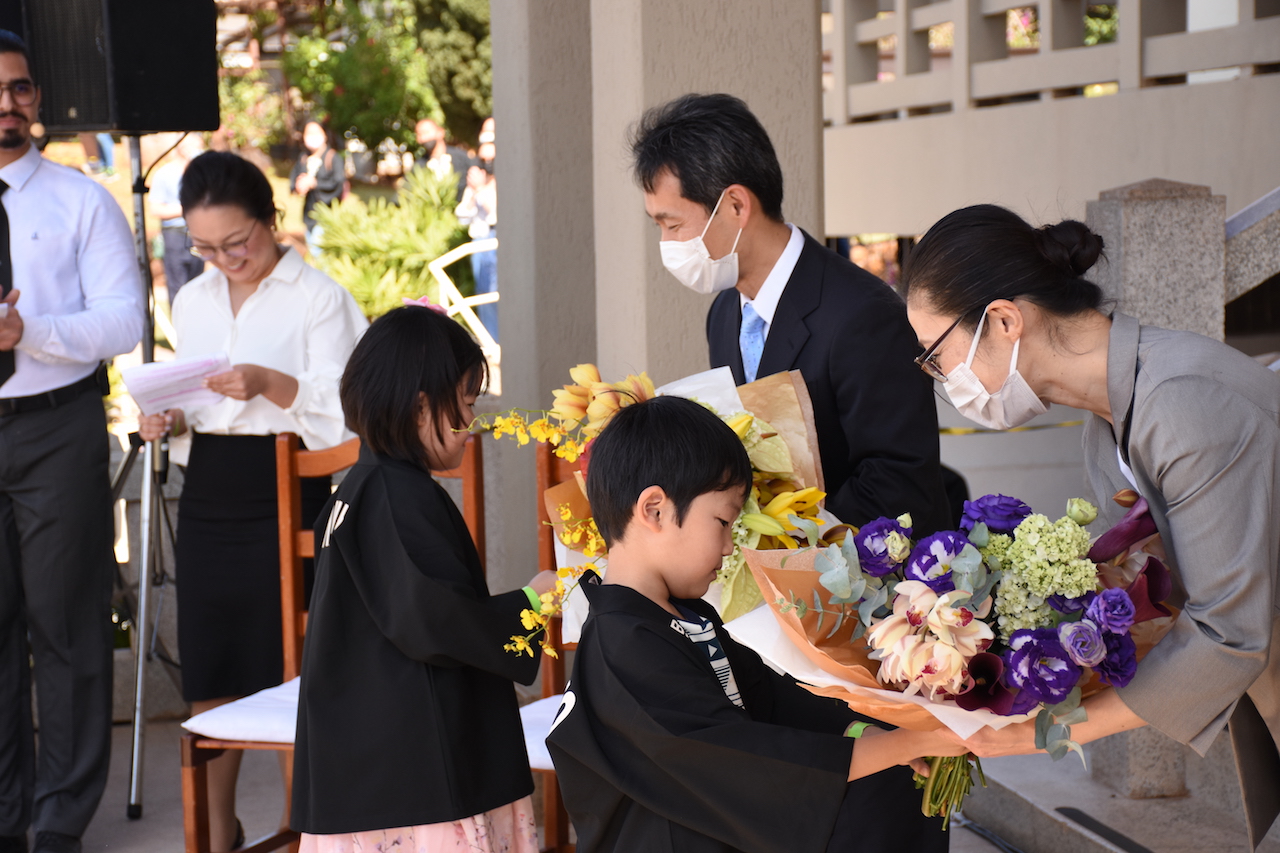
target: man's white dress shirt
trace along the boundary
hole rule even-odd
[[[758,316],[764,321],[763,335],[766,342],[778,303],[800,257],[804,244],[803,232],[793,224],[787,223],[791,233],[788,243],[763,283],[755,298],[750,300],[740,293],[740,307],[750,304]]]
[[[260,395],[246,402],[226,397],[216,404],[184,411],[188,428],[203,433],[229,435],[262,435],[296,432],[311,450],[330,448],[353,436],[345,427],[339,396],[339,383],[354,345],[368,324],[351,294],[323,273],[306,264],[300,255],[290,247],[233,317],[227,278],[213,266],[183,287],[173,308],[177,356],[182,357],[227,353],[231,364],[254,364],[290,375],[298,381],[297,397],[285,410]],[[171,452],[178,463],[185,463],[189,449],[189,432],[171,442]]]
[[[15,374],[0,387],[0,398],[25,397],[67,386],[93,373],[99,361],[134,349],[141,337],[144,321],[143,291],[130,228],[120,207],[106,189],[80,172],[44,159],[33,144],[21,158],[0,169],[0,177],[10,188],[0,197],[9,221],[13,287],[22,292],[15,306],[23,318],[24,332],[15,349]]]

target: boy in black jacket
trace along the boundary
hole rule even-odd
[[[686,399],[663,397],[621,409],[593,445],[587,488],[594,518],[609,547],[608,581],[590,574],[581,586],[590,603],[571,681],[548,741],[581,851],[716,851],[945,851],[949,843],[939,820],[922,817],[908,762],[923,756],[957,754],[957,748],[935,733],[885,730],[834,700],[818,697],[768,668],[754,652],[730,639],[713,608],[701,601],[725,556],[732,552],[731,530],[752,480],[748,456],[733,431],[708,410]]]

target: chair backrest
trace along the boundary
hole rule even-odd
[[[300,674],[303,637],[305,633],[307,604],[304,592],[303,560],[315,556],[313,531],[302,524],[301,478],[328,476],[354,465],[359,455],[360,439],[354,438],[330,449],[315,451],[299,450],[299,439],[295,433],[281,433],[276,440],[276,456],[279,548],[284,664],[284,681],[290,680]]]
[[[462,513],[478,552],[482,568],[487,569],[486,547],[485,508],[482,442],[483,435],[471,435],[465,445],[463,460],[457,468],[445,471],[433,471],[432,475],[438,478],[461,480],[462,490]]]
[[[555,535],[543,496],[547,489],[571,479],[575,476],[575,465],[555,455],[550,444],[538,443],[536,447],[536,476],[538,532],[538,562],[540,570],[556,570],[554,543]],[[566,680],[566,670],[563,656],[556,658],[544,655],[542,661],[542,696],[547,697],[563,692]],[[561,641],[561,620],[557,617],[551,620],[546,629],[549,645],[557,650],[576,647],[576,644],[566,644]]]
[[[297,435],[285,432],[277,437],[276,448],[281,597],[284,659],[284,680],[290,680],[300,674],[303,640],[305,635],[308,605],[304,591],[303,559],[315,557],[315,539],[313,530],[302,525],[300,478],[329,476],[356,464],[361,443],[357,437],[331,449],[316,451],[300,450]],[[477,547],[482,567],[486,566],[483,467],[481,442],[478,436],[468,438],[461,464],[453,470],[432,472],[437,478],[456,478],[462,481],[464,519]]]

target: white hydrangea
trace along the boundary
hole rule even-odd
[[[1022,521],[1014,532],[1014,538],[1003,560],[1005,570],[1017,575],[1031,593],[1041,598],[1056,594],[1068,597],[1077,597],[1096,588],[1096,567],[1086,556],[1090,546],[1088,532],[1067,516],[1053,523],[1043,515],[1033,514]]]
[[[1087,557],[1090,543],[1087,531],[1067,516],[1052,523],[1045,515],[1033,514],[1024,519],[1015,530],[1012,539],[994,534],[982,553],[998,558],[1004,574],[997,591],[995,607],[998,625],[1005,640],[1018,629],[1048,627],[1056,621],[1055,612],[1046,600],[1053,594],[1074,598],[1097,588],[1096,567]]]
[[[998,624],[1002,638],[1007,641],[1014,631],[1021,629],[1031,629],[1050,626],[1055,622],[1054,611],[1043,596],[1034,594],[1017,573],[1006,572],[998,587],[995,603]]]

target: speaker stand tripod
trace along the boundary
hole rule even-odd
[[[143,468],[141,484],[138,589],[132,616],[136,633],[130,772],[127,815],[130,820],[142,817],[143,792],[143,765],[146,721],[145,710],[146,667],[153,654],[153,640],[158,627],[152,613],[151,588],[162,585],[164,576],[161,560],[161,520],[165,515],[163,487],[167,474],[167,456],[160,440],[142,443]],[[143,364],[154,361],[154,320],[155,302],[145,224],[146,175],[142,169],[140,135],[128,136],[133,185],[135,248],[144,294],[144,328],[141,347]],[[138,450],[132,446],[129,457],[121,467],[124,476]]]

